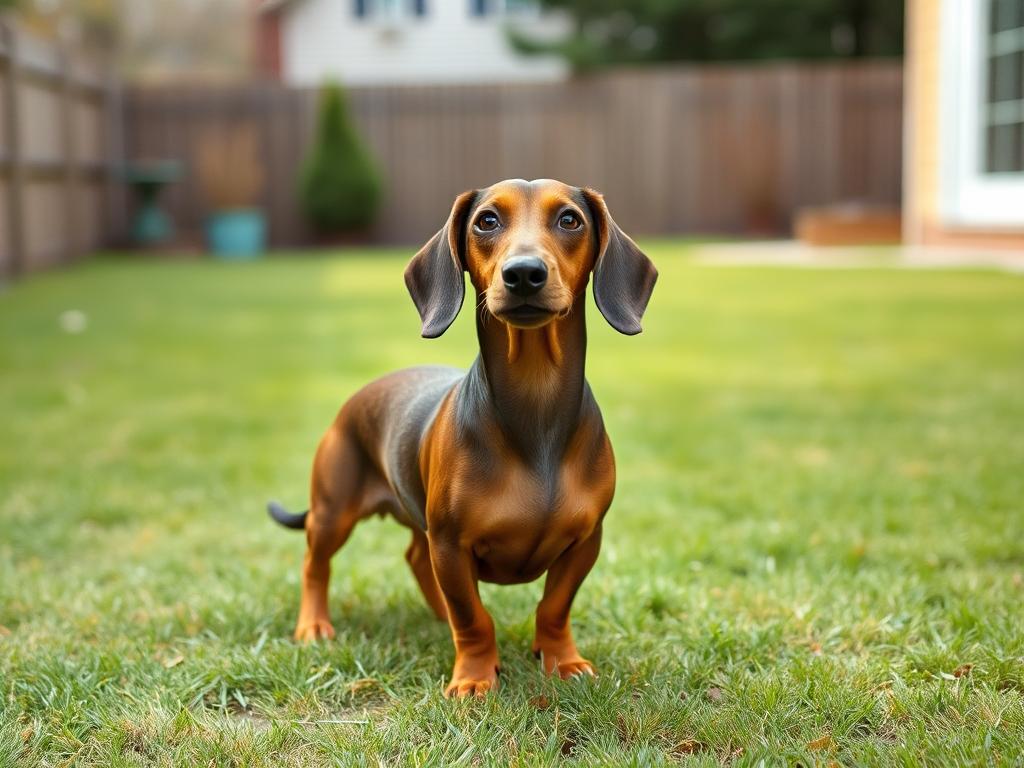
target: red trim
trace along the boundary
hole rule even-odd
[[[283,73],[282,59],[283,55],[282,45],[281,22],[282,11],[278,8],[270,10],[260,10],[264,0],[251,0],[253,20],[253,70],[257,77],[281,81]]]

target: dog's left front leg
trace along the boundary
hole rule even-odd
[[[490,690],[497,687],[498,655],[493,621],[480,601],[477,576],[472,552],[461,547],[457,541],[451,541],[428,534],[430,541],[430,556],[434,571],[445,600],[456,653],[452,678],[444,694],[449,697],[483,696]]]
[[[592,663],[581,656],[577,649],[570,626],[570,614],[572,603],[577,591],[596,561],[600,549],[601,529],[599,525],[588,538],[575,544],[560,556],[550,568],[546,579],[544,593],[536,611],[536,631],[533,650],[541,659],[545,671],[548,675],[557,673],[564,679],[580,674],[596,675],[596,671]]]

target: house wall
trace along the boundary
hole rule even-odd
[[[429,84],[559,80],[568,73],[564,64],[556,59],[518,56],[507,42],[501,16],[474,17],[470,12],[468,0],[434,0],[428,4],[428,15],[418,18],[410,16],[393,21],[355,18],[350,0],[295,0],[282,7],[283,69],[285,81],[293,85],[317,85],[332,77],[348,85],[397,84]],[[563,22],[551,17],[517,18],[516,24],[532,32],[555,33]]]
[[[967,247],[1002,247],[1024,250],[1024,231],[953,227],[944,222],[941,208],[943,147],[942,98],[942,30],[943,0],[908,0],[906,71],[905,89],[904,208],[904,237],[909,244]]]

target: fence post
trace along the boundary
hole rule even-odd
[[[78,232],[76,209],[77,151],[76,153],[74,123],[76,118],[75,109],[75,87],[69,51],[65,50],[58,51],[60,66],[59,95],[60,99],[62,159],[62,176],[63,180],[65,216],[64,220],[65,232],[64,252],[61,260],[67,264],[74,259],[77,249],[76,237]]]
[[[101,238],[104,245],[109,245],[113,242],[120,244],[121,240],[126,238],[126,222],[128,199],[120,178],[125,166],[125,124],[128,118],[123,96],[123,91],[105,64],[103,98],[103,124],[105,140],[103,145],[104,201],[104,225]]]
[[[7,197],[9,240],[12,275],[19,276],[27,267],[26,241],[24,226],[24,202],[25,168],[21,144],[20,125],[20,58],[18,34],[13,24],[5,21],[0,23],[7,54],[7,64],[4,112],[7,147],[8,192]]]

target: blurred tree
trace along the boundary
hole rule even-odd
[[[566,58],[577,71],[615,64],[676,61],[728,61],[768,59],[843,58],[902,55],[904,0],[627,0],[540,0],[542,7],[567,14],[574,21],[570,33],[559,41],[539,40],[513,29],[508,33],[514,45],[524,53],[556,53]]]
[[[235,80],[245,78],[251,69],[248,0],[113,0],[120,6],[119,17],[122,37],[121,54],[121,67],[127,77],[135,81],[177,80]]]
[[[118,40],[117,0],[0,0],[7,7],[16,8],[21,23],[34,33],[43,37],[58,37],[95,50],[113,52]]]
[[[318,129],[314,146],[303,167],[300,188],[300,198],[307,217],[317,230],[325,234],[337,234],[362,229],[371,223],[380,198],[380,179],[373,161],[350,119],[344,93],[339,85],[331,84],[324,88],[321,96]]]
[[[250,60],[248,26],[251,0],[0,0],[0,7],[14,7],[22,24],[37,35],[60,38],[90,50],[105,52],[114,57],[125,76],[133,80],[240,79],[248,75]]]

